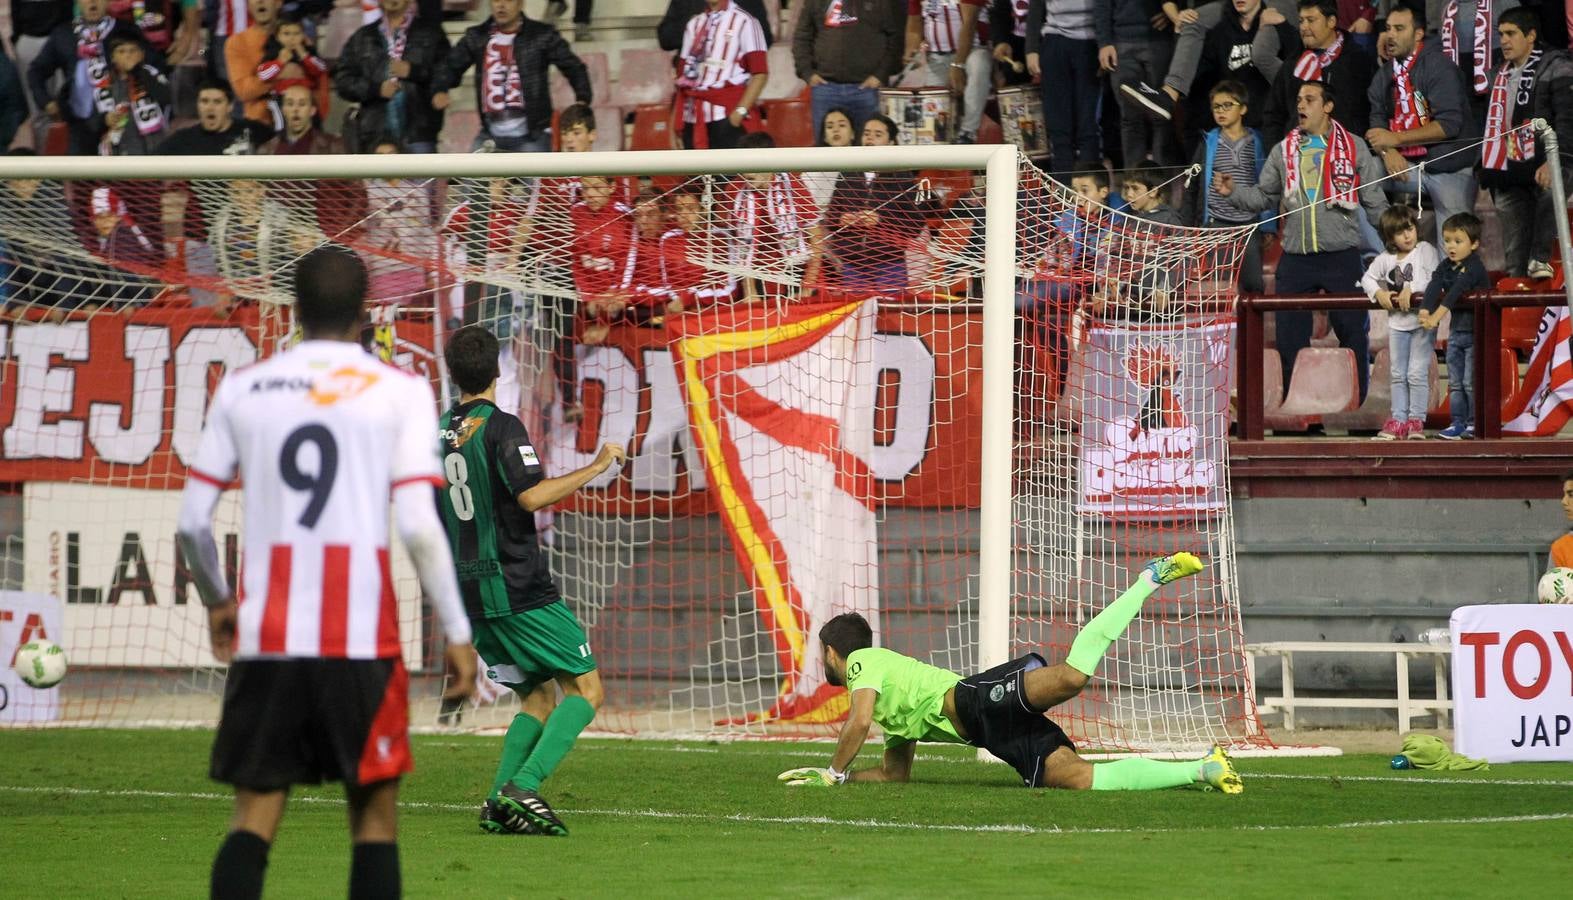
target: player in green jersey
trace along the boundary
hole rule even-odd
[[[1093,764],[1080,757],[1067,734],[1044,714],[1080,693],[1107,650],[1140,611],[1144,601],[1161,586],[1200,571],[1203,565],[1194,555],[1181,552],[1148,564],[1133,586],[1087,623],[1076,637],[1064,662],[1049,666],[1036,652],[969,678],[872,645],[872,629],[862,616],[852,612],[832,618],[820,630],[827,680],[850,691],[850,712],[829,767],[794,768],[778,776],[786,784],[830,786],[849,781],[907,781],[918,741],[965,743],[984,748],[1014,767],[1027,786],[1101,790],[1150,790],[1202,783],[1226,793],[1240,793],[1244,787],[1224,749],[1217,747],[1199,761],[1173,762],[1136,758]],[[848,771],[875,722],[886,734],[883,761],[879,767]]]
[[[461,392],[460,402],[440,421],[445,487],[439,491],[439,502],[453,551],[462,599],[474,630],[474,646],[486,663],[488,677],[520,694],[522,710],[509,726],[492,789],[482,808],[480,827],[492,833],[568,834],[565,825],[538,792],[541,784],[565,757],[602,702],[602,686],[585,632],[561,598],[536,533],[534,512],[569,497],[626,456],[622,445],[603,443],[593,463],[559,477],[546,477],[538,454],[519,419],[495,406],[499,343],[491,333],[475,325],[456,330],[444,350],[449,373]]]

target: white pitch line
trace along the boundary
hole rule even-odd
[[[1248,781],[1254,779],[1363,781],[1368,782],[1399,783],[1420,786],[1458,786],[1491,785],[1526,786],[1553,786],[1568,787],[1573,786],[1573,780],[1491,779],[1452,779],[1428,780],[1423,773],[1417,772],[1415,777],[1391,776],[1363,776],[1265,773],[1248,771],[1243,775]]]
[[[611,809],[561,809],[565,814],[626,819],[657,819],[763,825],[817,825],[898,830],[1039,835],[1192,833],[1198,831],[1257,832],[1355,829],[1406,826],[1503,824],[1573,820],[1573,812],[1503,816],[1373,820],[1317,824],[1239,825],[1216,828],[1157,828],[1063,827],[1005,823],[980,825],[913,822],[873,819],[840,819],[823,816],[757,816],[740,813],[717,814],[648,809]],[[231,795],[213,792],[176,792],[135,789],[110,789],[0,785],[0,791],[9,793],[225,801],[232,800]],[[402,808],[474,813],[479,808],[475,805],[401,801]],[[343,806],[343,799],[328,797],[292,797],[291,803]]]

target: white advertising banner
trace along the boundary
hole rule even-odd
[[[59,688],[39,690],[27,686],[13,670],[19,648],[29,641],[45,639],[64,645],[62,638],[64,633],[60,604],[54,596],[11,591],[0,591],[0,678],[0,723],[35,723],[56,721],[59,716]],[[67,653],[68,666],[74,662]]]
[[[1534,761],[1573,761],[1573,605],[1530,604],[1462,606],[1451,617],[1455,711],[1455,752],[1493,762]]]
[[[63,607],[63,637],[52,638],[63,647],[72,666],[190,667],[215,664],[208,647],[207,618],[193,579],[177,556],[175,539],[181,492],[173,490],[144,490],[58,482],[30,482],[24,486],[24,589],[59,598]],[[420,593],[413,567],[397,538],[393,537],[392,571],[399,598],[399,617],[406,664],[414,670],[420,668]],[[241,492],[227,491],[213,516],[221,563],[231,584],[235,583],[240,557]]]

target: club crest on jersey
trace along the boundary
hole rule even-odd
[[[328,406],[359,395],[371,387],[378,379],[378,375],[349,366],[345,366],[315,379],[308,395],[310,400],[320,406]]]
[[[456,428],[441,430],[440,437],[450,442],[455,449],[462,448],[477,432],[480,426],[484,423],[485,419],[478,417],[466,417],[457,424]]]
[[[526,466],[540,466],[540,460],[536,451],[531,445],[522,445],[518,448],[521,459]]]
[[[989,697],[992,702],[998,702],[1003,699],[1005,692],[1005,687],[1001,684],[996,684],[990,689]]]

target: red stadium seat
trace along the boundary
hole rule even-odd
[[[629,150],[672,150],[671,119],[671,107],[666,104],[651,104],[638,107],[635,111],[633,132]]]
[[[70,136],[68,126],[63,122],[53,122],[44,127],[42,145],[39,151],[40,155],[68,155],[70,147]]]
[[[1500,399],[1504,401],[1516,394],[1521,384],[1521,377],[1517,355],[1511,348],[1503,347],[1499,350],[1501,373]]]
[[[918,173],[920,183],[926,181],[930,190],[941,200],[945,209],[949,209],[962,195],[973,189],[974,177],[972,172],[952,170],[923,170]]]
[[[798,100],[766,100],[762,105],[765,118],[765,131],[771,135],[778,147],[813,147],[814,141],[811,110],[808,103]]]
[[[1545,308],[1537,306],[1528,307],[1503,307],[1502,312],[1501,330],[1503,347],[1528,352],[1533,348],[1538,336],[1539,324]]]
[[[1003,132],[998,122],[985,114],[981,121],[977,137],[977,144],[997,144],[1004,143]]]
[[[623,106],[637,106],[653,104],[669,104],[675,89],[672,54],[663,50],[626,48],[621,51],[615,104]]]
[[[1295,429],[1295,423],[1307,420],[1317,420],[1325,415],[1358,409],[1359,401],[1356,362],[1353,352],[1346,348],[1307,347],[1299,351],[1295,358],[1290,384],[1283,403],[1274,416],[1267,416],[1267,427],[1282,429]]]

